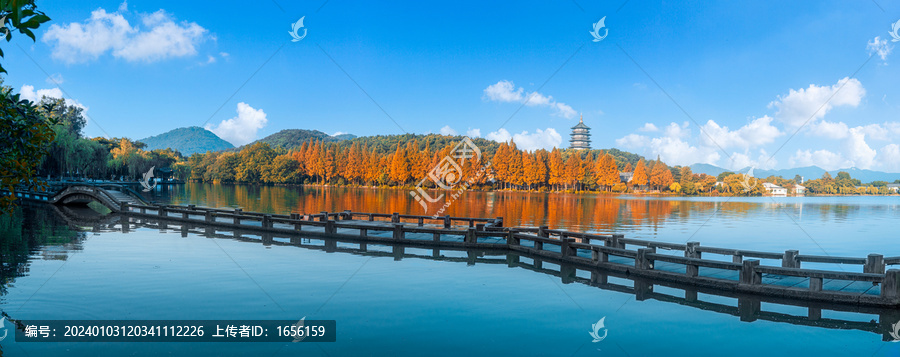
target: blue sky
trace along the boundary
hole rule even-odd
[[[855,167],[900,173],[900,87],[891,26],[900,19],[900,4],[885,1],[709,2],[628,1],[418,2],[375,3],[339,0],[294,2],[262,0],[249,9],[246,2],[102,1],[90,3],[37,0],[40,8],[54,20],[39,30],[37,43],[19,35],[4,47],[5,82],[28,96],[61,96],[87,108],[89,136],[125,136],[137,139],[185,126],[206,126],[237,145],[286,129],[297,128],[365,135],[441,132],[476,135],[498,140],[513,138],[525,149],[567,147],[569,130],[581,113],[593,132],[593,148],[616,147],[676,164],[710,163],[729,168],[780,168],[815,165],[828,169]],[[291,24],[303,16],[307,37],[291,43]],[[608,37],[593,43],[592,24],[604,17]]]

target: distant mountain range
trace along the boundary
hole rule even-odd
[[[797,168],[773,170],[754,169],[753,176],[759,178],[763,178],[771,176],[780,176],[787,179],[792,179],[796,175],[800,175],[806,180],[821,178],[826,170],[816,166],[809,166]],[[891,173],[853,168],[847,169],[843,169],[828,171],[830,175],[836,176],[838,172],[843,171],[848,172],[852,178],[858,179],[865,184],[874,181],[885,181],[890,183],[900,178],[900,173]],[[697,163],[699,164],[689,165],[693,173],[704,173],[709,175],[716,176],[723,172],[748,172],[750,166],[736,171],[726,169],[713,165]]]
[[[194,153],[204,153],[208,151],[218,151],[234,148],[232,144],[220,138],[210,131],[200,127],[193,126],[189,127],[179,128],[154,136],[138,140],[136,140],[147,145],[147,149],[151,150],[171,148],[180,152],[185,156],[189,156]]]
[[[194,126],[174,129],[158,135],[138,140],[147,145],[147,149],[151,150],[171,148],[180,152],[185,156],[189,156],[194,153],[204,153],[208,151],[219,151],[231,149],[235,149],[234,145],[222,139],[210,131],[200,127]],[[258,142],[266,143],[273,147],[279,147],[289,149],[301,146],[305,142],[313,139],[331,142],[354,139],[358,137],[352,134],[342,134],[335,136],[316,130],[286,129],[253,142],[247,145],[252,145]]]

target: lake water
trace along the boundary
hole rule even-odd
[[[337,321],[337,342],[326,343],[17,343],[11,336],[0,341],[3,355],[43,356],[162,355],[358,356],[457,355],[647,356],[651,355],[718,356],[803,355],[900,356],[900,344],[885,342],[884,332],[866,331],[871,322],[900,317],[893,311],[841,312],[823,309],[819,322],[801,323],[808,309],[763,302],[762,310],[772,312],[749,323],[729,312],[739,299],[699,293],[701,305],[657,298],[638,301],[632,293],[561,281],[560,277],[506,264],[510,257],[489,252],[441,251],[435,259],[432,250],[407,248],[397,255],[397,247],[369,245],[368,253],[332,252],[287,244],[262,245],[258,242],[139,227],[126,232],[70,225],[46,207],[28,207],[0,218],[3,285],[0,308],[16,320],[296,320],[301,318]],[[807,255],[860,256],[875,252],[890,256],[900,255],[900,245],[895,243],[900,204],[898,197],[716,198],[665,198],[595,195],[466,192],[446,213],[455,216],[504,217],[504,225],[547,226],[586,231],[621,233],[631,237],[672,242],[698,241],[704,245],[771,251],[798,249]],[[154,191],[150,198],[158,202],[224,207],[243,207],[245,211],[316,213],[342,211],[424,213],[407,191],[342,188],[259,187],[192,184]],[[588,331],[603,316],[608,338],[594,344]],[[655,292],[684,297],[684,292],[656,285]],[[608,278],[628,287],[629,280]]]

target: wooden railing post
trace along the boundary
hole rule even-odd
[[[395,212],[396,213],[392,213],[391,220],[392,223],[400,223],[400,221],[399,214]]]
[[[374,214],[370,213],[368,215],[368,221],[374,221]]]
[[[444,229],[448,229],[451,228],[451,219],[449,215],[445,215],[444,218]]]
[[[345,210],[342,216],[342,220],[352,220],[352,211],[350,210]]]
[[[166,217],[166,210],[165,206],[160,205],[157,210],[158,212],[158,216],[162,217]]]
[[[782,267],[789,268],[800,268],[800,262],[797,257],[799,254],[799,250],[786,250],[783,256]]]
[[[205,222],[210,223],[214,222],[215,221],[214,212],[210,211],[206,211],[205,216]]]
[[[655,253],[655,248],[638,248],[637,255],[635,259],[635,268],[641,270],[647,270],[652,269],[653,264],[653,260],[649,259],[647,256],[647,254]]]
[[[123,212],[129,212],[129,203],[127,202],[121,202],[120,205],[120,211]]]
[[[564,234],[560,236],[561,244],[561,253],[564,258],[577,255],[577,250],[569,244],[576,242],[574,238],[569,238]]]
[[[322,222],[328,221],[329,217],[329,213],[327,211],[324,211],[320,212],[322,215],[322,217],[320,217],[320,221],[324,221]]]
[[[732,257],[732,262],[738,264],[742,264],[743,260],[743,256],[739,251],[735,251]]]
[[[516,246],[520,245],[520,241],[518,237],[515,236],[515,232],[510,230],[507,233],[506,241],[508,246]]]
[[[693,258],[700,259],[701,257],[701,252],[696,249],[699,247],[700,243],[695,241],[691,241],[686,243],[685,248],[684,257],[689,258]]]
[[[405,234],[403,230],[403,224],[399,223],[394,223],[393,226],[393,239],[398,240],[403,240],[405,236]]]
[[[864,273],[884,274],[885,270],[885,266],[884,259],[883,255],[879,254],[868,254],[866,262],[864,266]]]
[[[756,272],[755,268],[760,265],[760,261],[755,259],[743,261],[742,269],[740,273],[740,283],[743,284],[757,285],[761,284],[761,273]]]
[[[545,231],[549,229],[549,227],[547,226],[540,226],[537,234],[539,237],[548,238],[549,236],[548,232]]]
[[[261,223],[262,228],[272,228],[271,215],[267,214],[265,215],[263,215]]]
[[[809,289],[812,291],[822,291],[823,287],[823,278],[819,277],[810,277],[809,284]]]
[[[335,234],[336,232],[335,220],[330,219],[326,221],[325,228],[325,233],[328,234]]]
[[[606,242],[608,242],[607,246],[615,248],[624,249],[625,247],[625,243],[618,240],[625,237],[621,234],[613,234],[609,241]]]
[[[900,270],[896,269],[889,269],[885,274],[885,278],[881,288],[881,294],[883,298],[894,300],[900,298]]]
[[[503,227],[503,217],[496,217],[495,221],[494,222],[494,226],[497,227]]]
[[[466,231],[465,242],[465,243],[472,244],[478,243],[477,242],[476,228],[472,227],[468,227]]]

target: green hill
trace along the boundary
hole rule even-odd
[[[154,136],[138,140],[147,145],[147,150],[163,149],[170,148],[179,151],[183,155],[188,156],[194,153],[204,153],[208,151],[218,151],[233,148],[234,146],[228,142],[220,138],[213,133],[200,127],[193,126],[191,127],[179,128]]]
[[[316,130],[292,129],[285,129],[247,145],[252,145],[258,142],[265,143],[274,148],[281,148],[290,149],[298,147],[310,140],[321,140],[327,142],[336,142],[357,138],[352,134],[343,134],[335,136],[330,136],[329,134]]]

